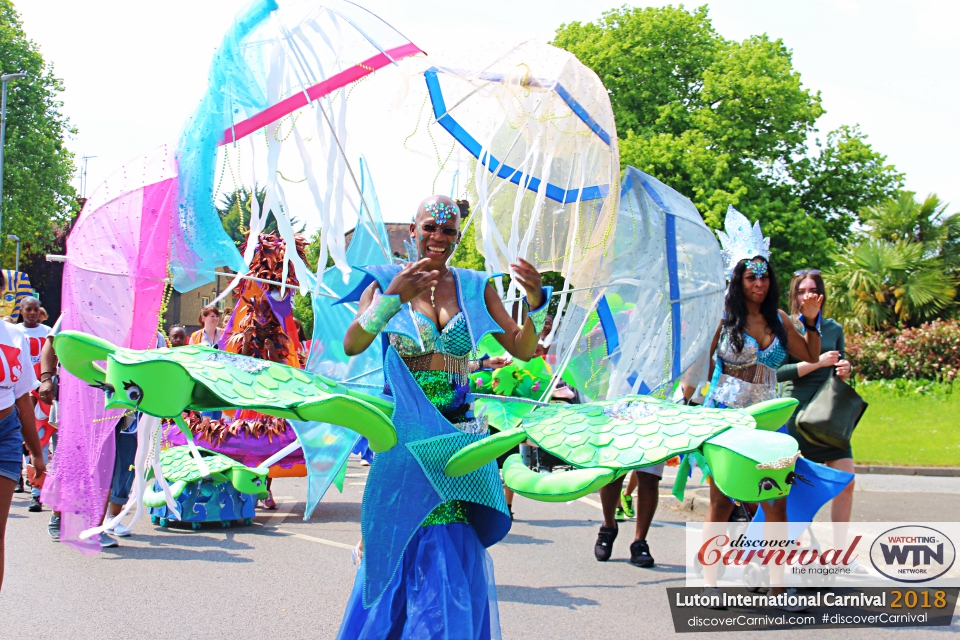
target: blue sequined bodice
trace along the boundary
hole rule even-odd
[[[436,352],[459,358],[466,357],[471,352],[471,342],[466,317],[461,311],[451,318],[442,330],[438,330],[433,321],[420,312],[414,311],[413,315],[416,326],[423,344],[423,349],[411,339],[401,334],[395,333],[390,333],[390,341],[402,357],[416,357]]]

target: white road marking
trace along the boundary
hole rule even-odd
[[[277,528],[276,530],[294,537],[317,543],[344,549],[352,551],[355,547],[355,545],[351,545],[319,538],[312,536],[283,529]]]

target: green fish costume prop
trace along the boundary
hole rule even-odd
[[[798,451],[794,438],[774,432],[795,409],[795,399],[775,399],[744,409],[710,409],[675,405],[649,396],[632,396],[580,405],[553,404],[535,407],[514,427],[475,442],[438,461],[447,477],[467,475],[528,439],[575,468],[565,473],[540,474],[526,468],[516,454],[504,466],[504,481],[511,489],[529,498],[545,501],[567,501],[586,495],[630,470],[654,465],[679,454],[701,454],[719,488],[733,499],[755,503],[788,495]],[[176,418],[185,410],[203,411],[244,408],[295,420],[321,421],[345,426],[368,438],[374,452],[390,450],[398,441],[392,420],[393,402],[383,398],[358,392],[327,378],[283,365],[197,346],[141,351],[120,348],[94,336],[66,330],[55,339],[55,349],[63,366],[73,375],[104,390],[107,408],[135,409],[161,418]]]

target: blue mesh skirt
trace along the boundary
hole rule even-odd
[[[447,640],[484,640],[501,638],[492,560],[469,523],[419,527],[405,550],[398,570],[380,598],[368,609],[363,607],[364,560],[360,565],[338,636],[338,640],[398,640],[402,639]]]

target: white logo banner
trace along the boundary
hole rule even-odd
[[[891,522],[811,523],[754,523],[688,523],[686,529],[686,586],[744,587],[754,588],[784,586],[823,587],[841,586],[860,587],[960,587],[960,568],[955,561],[960,540],[960,523],[895,523]]]

